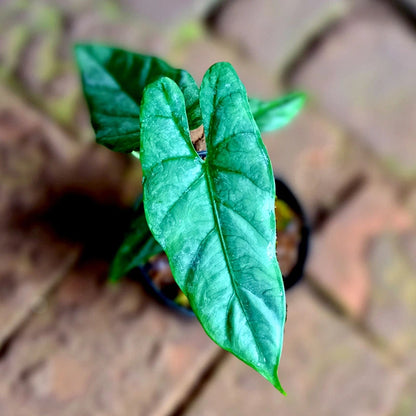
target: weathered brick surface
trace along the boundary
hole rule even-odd
[[[401,206],[393,190],[382,184],[374,183],[366,186],[345,206],[340,209],[313,240],[312,249],[308,270],[312,277],[345,308],[347,312],[357,317],[361,316],[366,310],[372,289],[371,274],[367,260],[369,246],[374,238],[390,230],[397,231],[411,230],[413,223],[412,218],[408,211]]]
[[[369,250],[368,260],[373,290],[371,292],[369,306],[365,318],[367,325],[384,340],[386,344],[395,351],[407,368],[412,368],[416,373],[416,333],[415,329],[416,313],[416,227],[409,231],[401,233],[384,233],[372,241]]]
[[[47,185],[58,172],[68,166],[68,160],[74,156],[74,148],[66,137],[20,103],[5,88],[0,88],[0,275],[0,345],[2,345],[40,303],[44,297],[62,278],[75,260],[78,250],[76,245],[60,240],[47,225],[38,223],[29,216],[39,211],[46,205],[51,191]]]
[[[408,198],[406,205],[411,213],[412,213],[416,222],[416,189],[413,189]]]
[[[392,185],[371,182],[379,173],[373,162],[380,156],[394,172],[410,176],[414,173],[415,53],[414,32],[395,13],[377,3],[318,0],[284,2],[239,0],[226,2],[206,34],[200,19],[216,1],[212,0],[138,1],[59,0],[38,2],[3,0],[0,16],[0,78],[75,134],[72,139],[0,87],[0,416],[64,415],[168,415],[190,392],[205,368],[218,356],[218,349],[206,338],[197,322],[182,319],[156,306],[135,283],[125,282],[115,288],[105,285],[108,264],[127,222],[127,209],[140,189],[140,166],[97,146],[86,146],[83,141],[93,141],[71,52],[73,41],[88,40],[120,44],[128,48],[167,57],[173,64],[187,68],[200,81],[207,68],[220,59],[232,62],[251,95],[270,98],[281,91],[281,73],[309,40],[347,12],[350,3],[359,5],[300,62],[292,81],[310,94],[312,104],[293,125],[277,133],[263,136],[277,172],[287,179],[314,220],[320,212],[336,211],[313,239],[308,275],[385,343],[387,358],[398,357],[393,368],[384,363],[375,348],[302,287],[289,294],[289,314],[280,375],[289,396],[284,399],[261,376],[230,356],[198,393],[186,415],[282,414],[286,415],[413,416],[416,364],[414,331],[416,294],[415,221],[416,194],[410,181],[398,190]],[[83,260],[53,293],[72,263],[78,246],[84,247]],[[345,202],[341,195],[359,178],[369,182]]]
[[[248,94],[264,98],[270,98],[276,96],[279,86],[274,72],[269,68],[259,65],[243,56],[238,50],[231,45],[223,42],[217,38],[206,35],[192,42],[191,42],[174,57],[174,63],[179,67],[186,68],[194,77],[199,85],[202,80],[203,76],[210,66],[217,62],[226,61],[232,64],[246,88]]]
[[[313,220],[317,216],[317,211],[324,210],[330,211],[338,204],[339,195],[354,182],[368,176],[372,163],[362,154],[355,149],[341,130],[308,105],[298,118],[289,126],[275,133],[263,135],[263,139],[270,155],[275,173],[285,178],[299,196],[307,211],[308,216]]]
[[[129,164],[127,160],[98,147],[79,146],[47,120],[24,104],[2,86],[0,92],[0,286],[0,345],[12,334],[71,267],[81,246],[94,246],[96,254],[103,255],[97,247],[106,245],[114,250],[112,239],[120,239],[125,225],[122,219],[123,206],[132,202],[139,186],[139,176],[134,181],[129,178]],[[107,226],[104,235],[103,223],[106,215],[112,215],[113,227]],[[101,238],[104,243],[99,244]]]
[[[399,175],[407,176],[416,174],[416,165],[415,161],[416,147],[415,133],[416,129],[416,86],[414,79],[416,64],[416,42],[414,32],[395,17],[391,11],[373,5],[369,9],[364,8],[329,37],[307,63],[301,67],[295,78],[296,85],[300,86],[313,94],[325,110],[350,129],[364,145],[369,147],[384,160],[387,166]]]
[[[47,1],[43,2],[7,2],[2,8],[0,50],[0,58],[1,64],[0,77],[10,82],[55,119],[76,134],[77,140],[92,140],[92,133],[81,93],[80,83],[73,56],[73,47],[76,42],[85,41],[95,41],[123,46],[127,49],[161,55],[165,55],[169,49],[169,41],[166,30],[150,24],[149,20],[122,9],[116,2],[102,2],[92,0],[84,2]]]
[[[300,0],[287,2],[278,2],[271,0],[262,0],[254,2],[249,0],[240,0],[229,2],[219,17],[216,26],[217,33],[237,43],[246,51],[249,56],[260,64],[276,70],[282,70],[304,45],[310,36],[317,33],[333,21],[344,15],[347,9],[347,2],[340,0],[331,1],[325,0],[317,0],[305,2]]]
[[[79,251],[74,245],[66,244],[58,239],[49,231],[39,226],[30,226],[26,224],[20,228],[12,227],[0,227],[0,348],[9,338],[41,303],[46,295],[59,283],[74,263]]]
[[[411,377],[408,380],[396,405],[396,407],[391,416],[412,416],[416,414],[416,398],[415,394],[416,388],[416,372],[415,371]]]
[[[400,390],[402,379],[393,369],[383,363],[368,345],[355,335],[349,326],[334,317],[302,287],[293,291],[288,297],[288,318],[285,334],[285,341],[279,375],[288,396],[284,397],[279,393],[260,376],[244,364],[231,356],[217,372],[205,389],[185,413],[186,416],[212,416],[216,415],[241,416],[257,414],[268,415],[303,416],[311,415],[330,416],[388,415]]]
[[[117,154],[101,146],[77,143],[73,138],[64,133],[52,122],[26,104],[7,89],[0,85],[0,212],[0,225],[7,224],[47,212],[62,197],[69,194],[78,194],[97,203],[123,206],[131,204],[140,189],[141,170],[138,162],[123,155]]]
[[[137,283],[125,282],[117,286],[104,285],[108,266],[107,262],[93,262],[89,261],[74,269],[57,292],[30,322],[14,342],[10,350],[0,363],[0,401],[4,416],[109,415],[113,416],[133,414],[147,416],[156,412],[168,396],[173,396],[183,389],[181,384],[194,377],[194,373],[201,370],[199,361],[206,363],[217,354],[217,348],[205,334],[196,320],[177,316],[159,306],[144,294]]]
[[[70,161],[74,159],[78,151],[70,139],[20,101],[6,89],[0,86],[0,174],[1,178],[0,187],[0,224],[7,224],[14,218],[40,208],[48,197],[48,187],[53,177],[60,176],[61,172],[68,168]]]
[[[163,27],[188,19],[193,19],[204,16],[219,0],[171,0],[167,2],[162,0],[143,0],[139,1],[129,0],[121,0],[120,3],[127,12],[129,11],[141,18],[149,19],[159,24]]]

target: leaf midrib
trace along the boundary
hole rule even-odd
[[[209,196],[213,210],[214,221],[220,240],[231,282],[235,295],[242,310],[253,338],[257,353],[259,357],[266,355],[259,353],[263,350],[259,346],[254,332],[243,303],[236,288],[234,273],[228,254],[228,250],[225,241],[220,224],[220,220],[214,193],[214,186],[211,179],[210,162],[209,153],[203,166],[206,166],[206,170],[205,174]],[[219,78],[217,78],[213,87],[214,93],[213,100],[217,106],[222,97],[217,98]],[[209,139],[211,136],[213,119],[213,115],[211,115],[208,125],[207,134],[207,151],[209,146]]]
[[[215,199],[214,192],[214,186],[211,179],[211,174],[209,164],[209,160],[206,160],[205,162],[206,170],[205,175],[210,200],[213,208],[213,212],[215,227],[217,230],[224,255],[228,272],[229,272],[231,283],[235,295],[242,310],[247,323],[253,338],[259,358],[264,355],[261,351],[258,344],[250,321],[248,317],[243,303],[240,297],[236,287],[234,272],[228,254],[228,249],[221,228],[219,215]]]
[[[120,89],[137,107],[139,109],[140,107],[133,96],[122,87],[119,80],[115,78],[113,74],[109,71],[105,65],[104,65],[90,52],[88,54],[90,58],[91,59],[99,66],[105,70],[105,71],[110,77],[117,85]]]

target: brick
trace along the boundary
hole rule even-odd
[[[9,222],[13,218],[21,215],[30,210],[35,210],[43,205],[48,196],[47,183],[62,170],[68,168],[70,160],[74,159],[78,152],[71,139],[25,105],[6,89],[0,86],[0,175],[2,179],[0,183],[0,224]]]
[[[399,176],[412,178],[416,173],[416,165],[414,159],[416,152],[416,142],[413,135],[416,130],[416,87],[414,81],[414,76],[416,65],[416,50],[413,32],[388,10],[384,10],[384,6],[374,3],[369,7],[364,7],[329,36],[307,62],[302,66],[294,77],[295,84],[311,92],[324,110],[350,130],[364,146],[369,148],[384,161],[387,168]]]
[[[0,347],[14,333],[56,284],[60,281],[76,259],[78,251],[77,246],[62,240],[56,236],[50,228],[33,220],[30,215],[38,212],[47,202],[50,192],[47,184],[58,171],[58,166],[63,169],[68,166],[68,161],[76,152],[70,140],[21,103],[4,88],[0,88],[0,250]]]
[[[406,205],[411,213],[414,215],[415,220],[416,222],[416,189],[413,189],[410,193],[406,202]]]
[[[24,218],[42,214],[51,209],[58,199],[66,194],[77,194],[88,195],[95,201],[103,204],[124,205],[132,203],[140,188],[140,172],[138,163],[124,156],[110,151],[101,146],[78,143],[60,129],[55,124],[19,99],[7,89],[0,85],[0,175],[3,179],[0,183],[0,226],[12,222],[17,223]]]
[[[128,160],[103,148],[78,145],[53,124],[26,105],[4,88],[0,87],[0,268],[0,346],[4,343],[21,325],[65,275],[74,262],[82,246],[94,251],[97,256],[115,249],[114,244],[120,240],[126,220],[125,209],[136,197],[139,186],[139,175],[135,178],[125,178],[130,172]],[[108,215],[112,216],[112,222],[103,230],[103,223]]]
[[[300,115],[288,126],[277,132],[263,135],[263,139],[269,153],[276,174],[283,177],[293,189],[306,209],[308,215],[312,221],[320,210],[331,211],[337,205],[340,194],[354,182],[369,175],[372,164],[366,155],[357,151],[343,131],[324,117],[311,106],[307,105]]]
[[[75,66],[73,51],[74,43],[82,41],[106,43],[145,53],[164,56],[171,46],[166,31],[161,31],[157,25],[152,25],[149,20],[133,14],[111,2],[97,4],[95,1],[77,2],[59,2],[51,1],[43,3],[28,2],[22,9],[16,2],[10,2],[4,9],[5,18],[0,20],[0,29],[2,33],[0,44],[0,59],[2,63],[0,78],[21,91],[42,109],[70,131],[76,134],[76,138],[81,141],[93,141],[92,131],[82,95],[78,72]]]
[[[242,416],[255,414],[295,416],[318,415],[382,415],[389,414],[400,391],[403,377],[382,361],[374,351],[343,322],[334,317],[303,288],[299,287],[288,295],[288,320],[286,326],[284,347],[280,365],[279,376],[288,395],[284,397],[259,375],[235,358],[230,356],[214,375],[185,412],[185,416],[206,416],[217,415]]]
[[[416,373],[414,373],[409,379],[405,386],[401,395],[396,405],[396,407],[391,416],[413,416],[416,412],[416,400],[414,392],[416,391]]]
[[[246,51],[249,56],[260,64],[272,69],[281,72],[290,61],[298,54],[310,37],[322,30],[332,22],[344,15],[347,10],[347,2],[341,1],[316,0],[305,3],[301,1],[281,2],[276,2],[272,0],[264,0],[253,2],[249,0],[238,0],[227,4],[218,18],[216,29],[219,34],[237,43]]]
[[[30,226],[26,224],[21,227],[0,227],[0,347],[6,342],[40,304],[48,294],[63,278],[77,258],[79,250],[75,247],[58,239],[50,232],[39,226]]]
[[[412,368],[416,373],[416,360],[414,354],[416,347],[416,335],[414,329],[416,318],[416,230],[416,226],[407,232],[397,233],[384,233],[373,240],[368,250],[368,266],[371,273],[372,287],[369,304],[365,318],[366,325],[384,341],[396,354],[400,358],[401,362],[406,364],[406,368]]]
[[[173,62],[176,66],[184,68],[189,71],[200,86],[203,76],[210,66],[217,62],[225,61],[231,63],[235,69],[246,88],[248,94],[254,96],[265,98],[270,98],[275,96],[280,89],[274,73],[267,68],[259,65],[243,56],[241,53],[230,45],[212,36],[206,35],[188,44],[173,56]]]
[[[121,0],[121,4],[125,10],[145,19],[149,19],[154,22],[163,26],[170,25],[186,20],[201,18],[214,6],[220,1],[217,0],[204,0],[200,1],[192,0],[174,0],[167,2],[160,0],[143,0],[139,2],[132,0]]]
[[[403,231],[412,229],[412,219],[410,215],[397,200],[393,191],[386,185],[374,182],[367,185],[347,204],[340,209],[330,220],[319,234],[315,235],[308,267],[308,271],[314,280],[327,292],[350,314],[357,318],[364,315],[369,301],[372,288],[371,279],[371,274],[367,260],[367,252],[369,244],[378,236],[389,231]]]
[[[218,349],[205,334],[196,319],[181,317],[157,305],[154,300],[145,295],[137,282],[126,281],[116,286],[105,285],[108,262],[88,260],[82,263],[70,273],[57,292],[21,332],[0,364],[0,401],[4,415],[88,415],[129,415],[135,408],[135,414],[146,416],[153,414],[167,415],[197,379],[199,372],[218,354]]]

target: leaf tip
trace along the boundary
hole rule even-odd
[[[283,98],[286,98],[289,103],[293,106],[292,109],[293,112],[292,117],[294,118],[303,108],[309,99],[309,97],[307,93],[303,91],[295,91]]]
[[[307,103],[309,99],[309,95],[306,92],[302,91],[297,91],[294,93],[296,98],[299,100],[299,110],[301,110],[303,106]]]
[[[121,280],[122,276],[122,275],[119,270],[118,270],[113,266],[114,267],[111,267],[109,272],[108,274],[107,281],[111,286],[115,285]]]
[[[277,367],[276,370],[266,378],[282,395],[287,396],[287,394],[285,390],[283,388],[280,382],[277,371]]]
[[[277,378],[276,382],[273,384],[276,389],[284,396],[287,396],[287,393],[286,392],[281,385],[279,379]]]

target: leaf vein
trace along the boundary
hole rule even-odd
[[[186,287],[188,283],[188,281],[192,272],[194,272],[194,267],[199,257],[200,253],[203,248],[204,245],[210,236],[215,230],[214,226],[205,236],[200,242],[191,261],[185,276],[184,278],[185,286]]]
[[[183,159],[196,160],[194,159],[198,156],[188,155],[178,155],[180,156],[176,156],[168,158],[163,159],[159,162],[157,162],[153,165],[147,169],[147,176],[151,176],[152,175],[154,170],[164,164],[172,161],[185,160]]]
[[[138,107],[139,107],[138,104],[133,96],[129,94],[126,90],[124,90],[119,80],[115,78],[115,77],[105,66],[101,64],[97,58],[92,54],[90,52],[89,56],[95,63],[97,65],[104,70],[107,74],[115,83],[124,94]],[[111,88],[111,87],[107,85],[99,86],[100,87],[96,86],[90,84],[90,87],[94,88],[103,89],[107,89],[116,90],[116,88]]]
[[[267,243],[268,243],[268,241],[261,231],[256,227],[243,215],[235,209],[222,200],[218,199],[218,201],[221,205],[230,210],[236,214],[241,218],[249,225],[250,225],[253,230],[256,231],[259,236]]]
[[[250,181],[254,186],[264,192],[268,193],[271,191],[269,190],[263,189],[260,185],[251,178],[244,172],[233,169],[223,166],[218,165],[211,162],[211,166],[221,171],[243,176],[244,177]]]
[[[203,177],[204,179],[203,171],[198,177],[193,180],[190,184],[181,194],[175,201],[167,210],[160,222],[160,224],[164,224],[163,223],[167,218],[176,205],[180,202],[184,195],[188,193]]]

